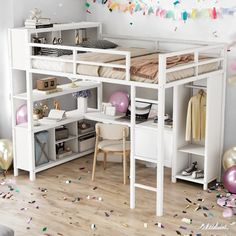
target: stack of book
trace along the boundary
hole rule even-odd
[[[25,27],[28,28],[32,29],[45,28],[53,27],[53,23],[52,25],[51,20],[50,18],[41,18],[37,19],[26,19],[25,22]]]

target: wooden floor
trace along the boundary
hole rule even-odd
[[[222,209],[216,206],[216,196],[217,192],[208,193],[203,191],[200,185],[194,185],[184,182],[179,182],[173,185],[170,180],[170,169],[165,170],[164,217],[155,217],[155,193],[142,190],[136,190],[137,201],[135,210],[129,209],[129,185],[125,186],[122,183],[122,165],[119,163],[108,163],[107,170],[103,170],[102,162],[97,165],[96,177],[95,182],[91,181],[92,157],[85,157],[43,172],[39,173],[35,182],[29,182],[28,176],[25,172],[21,173],[19,177],[15,178],[8,174],[5,185],[1,179],[0,191],[5,193],[9,192],[14,195],[8,199],[9,194],[4,198],[0,195],[0,223],[12,227],[15,231],[17,236],[36,236],[40,235],[55,236],[84,236],[88,235],[113,236],[130,236],[135,235],[140,236],[149,235],[147,236],[196,235],[199,233],[202,235],[236,235],[236,226],[232,222],[236,221],[236,216],[226,219],[222,217]],[[147,168],[140,164],[137,169],[138,182],[155,185],[155,169]],[[200,230],[200,226],[204,223],[227,225],[228,230]],[[210,210],[202,210],[194,211],[197,205],[192,205],[185,199],[186,197],[194,203],[207,207]],[[190,225],[180,222],[183,217],[192,219],[192,224]],[[159,222],[165,227],[160,228],[155,224]],[[91,229],[91,224],[96,224],[96,230]],[[197,201],[200,197],[204,202]],[[187,209],[185,209],[187,205],[191,206]]]

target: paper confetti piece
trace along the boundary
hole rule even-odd
[[[148,224],[146,223],[144,223],[144,228],[148,228]]]
[[[192,219],[184,218],[183,217],[181,221],[187,224],[192,224]]]
[[[187,230],[187,227],[183,226],[181,226],[178,228],[185,230]]]
[[[90,228],[93,230],[96,230],[96,225],[95,224],[91,224]]]
[[[189,201],[187,202],[192,203],[192,201],[190,199],[186,198],[185,197],[186,201]]]

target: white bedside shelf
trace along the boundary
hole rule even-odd
[[[189,145],[184,146],[178,149],[181,152],[192,154],[198,155],[201,156],[205,156],[205,147],[202,145],[193,144],[189,144]]]
[[[190,176],[184,176],[180,174],[182,173],[180,173],[176,175],[176,178],[179,179],[192,182],[200,184],[204,184],[204,178],[195,179]]]
[[[45,93],[36,89],[35,89],[32,91],[33,95],[32,101],[35,102],[48,99],[65,95],[84,90],[96,88],[98,85],[98,83],[94,82],[81,81],[79,82],[75,82],[75,84],[79,87],[72,88],[70,83],[57,86],[57,88],[61,88],[62,90],[62,91],[49,94],[45,94]],[[16,98],[14,99],[27,100],[27,93],[23,93],[21,94],[19,94],[12,97]]]

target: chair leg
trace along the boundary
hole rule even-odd
[[[104,152],[104,171],[106,168],[107,156],[107,152]]]
[[[94,154],[93,166],[92,173],[92,181],[94,181],[95,175],[96,164],[97,158],[98,149],[96,147]]]
[[[127,180],[127,163],[126,156],[126,152],[123,152],[123,182],[126,186]]]

